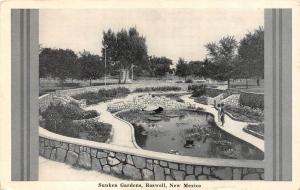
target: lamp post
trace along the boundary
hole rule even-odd
[[[104,82],[106,87],[106,63],[107,65],[106,61],[107,63],[106,56],[106,51],[107,45],[104,45],[105,57],[105,71]]]
[[[132,82],[133,80],[133,68],[136,66],[132,64],[131,66],[132,78]]]

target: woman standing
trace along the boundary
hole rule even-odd
[[[221,120],[222,126],[224,126],[225,120],[225,113],[223,107],[221,106],[220,116]]]
[[[220,122],[221,114],[221,108],[220,104],[217,104],[218,116],[218,122]]]

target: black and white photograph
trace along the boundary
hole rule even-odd
[[[262,6],[218,6],[198,7],[164,4],[160,7],[146,4],[110,5],[108,1],[101,6],[101,2],[87,3],[75,8],[70,5],[49,4],[49,9],[41,3],[31,8],[13,8],[7,13],[10,17],[11,48],[9,52],[11,61],[10,74],[10,117],[4,115],[2,122],[8,117],[12,123],[7,136],[10,150],[2,159],[9,159],[9,187],[13,189],[13,181],[35,181],[42,184],[49,182],[80,182],[79,189],[86,182],[92,182],[95,189],[117,188],[148,189],[205,189],[206,182],[216,189],[219,181],[245,183],[252,181],[258,184],[268,181],[293,181],[295,159],[295,130],[292,126],[298,116],[292,117],[297,102],[292,101],[295,76],[292,63],[292,29],[295,9],[289,8],[270,8]]]
[[[197,10],[187,9],[129,9],[122,10],[40,10],[39,40],[39,92],[40,156],[39,160],[40,180],[73,179],[87,180],[91,179],[112,180],[256,180],[264,180],[264,171],[260,163],[264,158],[264,9],[231,10],[227,9]],[[89,170],[89,172],[76,169],[77,167]],[[61,138],[61,141],[53,140],[51,137]],[[223,22],[213,22],[221,18]]]

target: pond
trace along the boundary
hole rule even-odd
[[[263,152],[254,146],[237,138],[226,132],[218,128],[215,123],[212,115],[206,112],[193,110],[178,110],[176,111],[164,111],[161,113],[155,114],[150,111],[129,111],[118,113],[117,116],[131,123],[135,129],[135,138],[137,143],[141,148],[154,151],[168,153],[190,156],[199,157],[224,158],[236,159],[259,160],[263,160],[264,156]]]

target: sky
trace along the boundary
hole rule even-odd
[[[263,9],[62,9],[41,9],[40,12],[39,36],[40,44],[44,47],[71,49],[78,53],[79,52],[85,50],[95,54],[101,54],[103,31],[107,31],[110,27],[115,33],[123,28],[128,29],[131,27],[136,27],[139,33],[145,37],[148,50],[148,55],[165,56],[171,59],[175,62],[181,57],[188,61],[193,60],[201,60],[205,58],[207,53],[204,45],[210,42],[216,42],[225,35],[233,35],[238,41],[247,33],[253,31],[264,23],[264,16]]]

